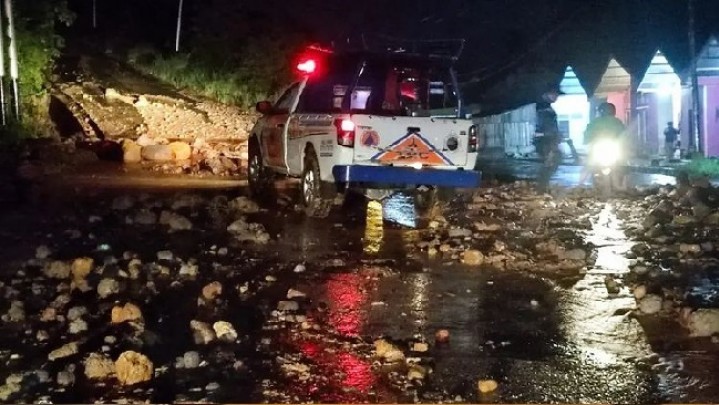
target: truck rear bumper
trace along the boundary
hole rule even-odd
[[[427,168],[417,169],[406,167],[381,166],[341,165],[333,167],[333,175],[336,183],[356,183],[390,185],[434,186],[460,188],[475,188],[481,185],[481,172],[465,170],[447,170]]]

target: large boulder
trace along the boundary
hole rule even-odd
[[[152,161],[165,162],[174,160],[174,151],[170,145],[150,145],[142,147],[142,157],[146,160]]]
[[[135,142],[131,140],[126,140],[122,143],[123,155],[123,159],[124,163],[140,163],[142,160],[142,147]]]
[[[184,142],[173,142],[168,145],[172,150],[173,154],[175,160],[189,160],[192,155],[192,149],[190,145]]]

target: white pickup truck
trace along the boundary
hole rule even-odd
[[[476,188],[480,185],[481,174],[474,169],[481,140],[471,120],[462,116],[462,106],[455,75],[449,60],[399,53],[349,52],[345,53],[315,52],[303,57],[297,65],[298,81],[288,87],[275,103],[259,102],[256,108],[262,115],[250,133],[248,176],[251,193],[258,195],[270,190],[276,175],[299,177],[301,181],[301,201],[308,216],[327,217],[338,191],[349,188],[363,190],[394,190],[410,187]]]

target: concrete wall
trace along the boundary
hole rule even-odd
[[[473,119],[478,128],[478,132],[486,137],[488,149],[503,149],[504,153],[524,154],[533,151],[533,147],[531,142],[533,137],[536,123],[536,104],[530,104],[511,111],[501,114],[477,118]]]

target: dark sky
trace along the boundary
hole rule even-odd
[[[357,38],[361,33],[379,33],[402,37],[435,39],[442,38],[465,38],[468,45],[459,66],[463,81],[475,83],[474,92],[485,92],[486,88],[516,72],[537,70],[560,71],[570,63],[588,77],[596,76],[612,54],[630,71],[642,72],[657,48],[661,48],[678,69],[686,68],[689,62],[687,31],[687,0],[363,0],[185,0],[186,8],[185,40],[207,28],[196,21],[209,21],[196,16],[212,14],[216,25],[225,24],[230,29],[254,23],[252,31],[259,35],[263,23],[299,29],[318,39],[329,41],[341,41],[349,37]],[[141,39],[168,47],[173,43],[177,0],[97,0],[101,6],[100,23],[107,31],[130,42]],[[719,33],[719,0],[696,0],[698,37],[700,46],[711,33]],[[90,22],[89,6],[92,0],[70,0],[79,15],[78,25],[88,27]],[[246,8],[247,12],[240,18],[224,8]]]

